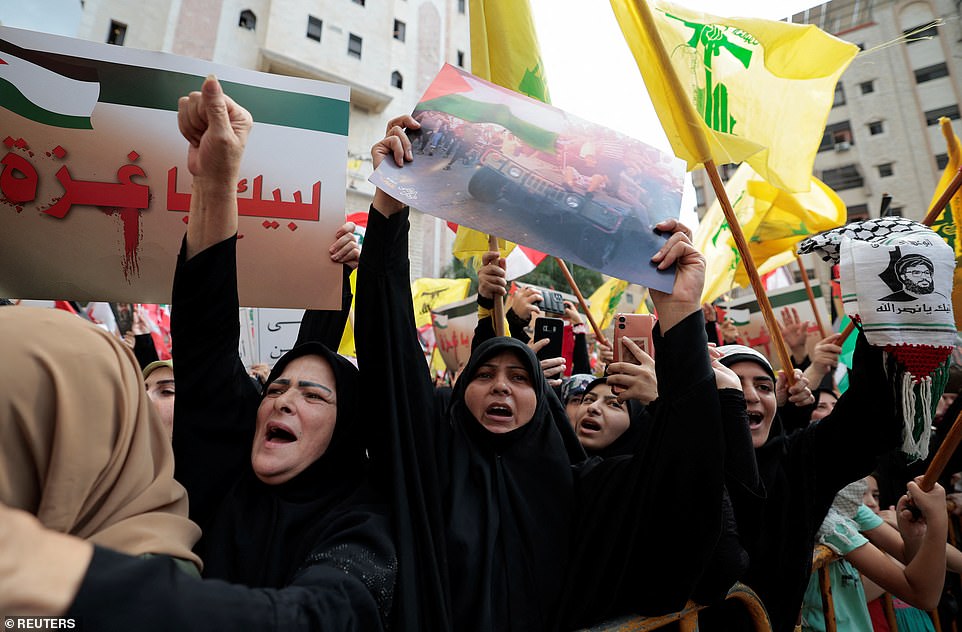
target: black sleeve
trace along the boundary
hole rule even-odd
[[[479,312],[477,323],[471,343],[471,351],[473,352],[482,342],[495,337],[493,321],[491,315],[482,315],[482,310],[493,310],[494,303],[493,299],[484,297],[478,293],[477,300]]]
[[[633,456],[590,461],[577,475],[578,512],[571,561],[562,602],[562,626],[579,626],[623,613],[654,615],[679,610],[685,605],[708,566],[723,528],[724,438],[718,393],[706,348],[706,337],[702,313],[697,311],[662,335],[656,326],[654,338],[659,395],[653,423]],[[691,499],[695,489],[699,499]]]
[[[860,332],[855,351],[848,389],[839,399],[832,413],[804,430],[803,442],[811,442],[804,450],[811,460],[810,470],[818,473],[815,479],[818,502],[830,503],[837,491],[846,485],[871,473],[878,456],[896,447],[901,439],[902,426],[901,415],[897,412],[893,391],[885,372],[882,349],[869,345]]]
[[[349,266],[342,266],[342,305],[340,311],[322,310],[306,310],[302,319],[295,346],[306,342],[321,342],[328,348],[335,351],[339,348],[340,343],[350,312],[353,296],[350,283],[350,275],[352,271]]]
[[[574,345],[572,363],[572,375],[577,374],[591,374],[590,360],[587,343],[587,336],[584,332],[574,334]]]
[[[183,245],[178,260],[174,280],[171,316],[171,330],[177,394],[175,401],[173,444],[175,459],[175,478],[187,489],[190,499],[190,517],[203,528],[207,526],[214,511],[230,487],[249,466],[251,444],[259,395],[238,355],[239,331],[235,236],[213,245],[186,261]]]
[[[338,535],[315,549],[290,585],[280,589],[250,588],[217,580],[201,580],[183,573],[168,557],[138,558],[97,547],[77,595],[66,616],[80,620],[84,629],[102,632],[135,630],[146,631],[274,630],[287,632],[292,630],[377,631],[384,628],[390,608],[396,565],[386,519],[373,516],[363,522],[333,525]]]
[[[524,321],[513,309],[508,309],[506,312],[506,319],[508,323],[510,336],[527,344],[531,338],[525,330],[529,322]]]
[[[790,433],[797,429],[804,428],[809,425],[812,413],[817,405],[817,400],[809,404],[798,406],[791,402],[779,407],[777,413],[782,422],[783,427],[786,433]]]
[[[717,346],[723,344],[719,339],[718,329],[716,321],[706,321],[705,324],[706,334],[708,343],[714,344]]]
[[[135,336],[135,342],[133,350],[135,356],[141,369],[142,370],[152,362],[159,360],[152,336],[149,334],[140,334]]]
[[[371,424],[370,451],[375,480],[393,502],[395,517],[394,525],[398,554],[399,578],[395,592],[395,625],[401,630],[449,629],[449,612],[438,605],[447,603],[447,586],[441,492],[442,481],[438,461],[440,434],[445,429],[437,423],[434,387],[417,338],[409,276],[408,245],[408,210],[387,218],[371,207],[357,278],[355,326],[358,360],[362,383],[376,385],[376,395],[365,399],[362,406]]]

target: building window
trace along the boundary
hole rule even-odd
[[[834,169],[823,170],[821,179],[827,186],[836,191],[862,187],[863,185],[863,178],[859,173],[856,164],[850,164]]]
[[[916,83],[921,83],[948,76],[949,72],[945,63],[941,63],[915,70],[915,77]]]
[[[110,29],[109,29],[106,43],[115,45],[122,46],[124,42],[127,28],[127,25],[116,21],[111,20]]]
[[[956,120],[960,118],[960,113],[957,105],[953,105],[931,110],[925,112],[926,122],[928,126],[937,125],[940,117],[947,117],[951,120]]]
[[[394,71],[391,76],[391,85],[396,88],[403,89],[403,78],[400,72]]]
[[[256,15],[249,9],[241,12],[240,14],[238,26],[252,31],[256,29]]]
[[[818,149],[819,152],[834,149],[837,151],[844,151],[850,148],[853,143],[853,138],[849,120],[826,126],[823,137]]]
[[[306,36],[310,39],[320,42],[321,40],[322,28],[323,24],[321,20],[313,16],[309,16]]]
[[[457,50],[457,66],[463,68],[464,68],[465,64],[465,55],[464,51]]]
[[[863,82],[859,84],[860,89],[862,95],[868,94],[874,92],[874,79],[869,81]]]
[[[466,1],[464,0],[458,0],[458,13],[461,14],[465,14],[466,10]]]
[[[696,199],[696,204],[699,206],[705,206],[705,194],[704,187],[700,186],[694,186],[694,188]]]
[[[353,34],[349,34],[348,55],[360,59],[362,52],[362,38]]]
[[[942,153],[935,156],[936,161],[937,165],[937,169],[942,170],[947,166],[949,161],[949,157],[947,153]]]
[[[835,88],[833,104],[833,107],[843,105],[846,103],[844,91],[843,87],[841,83],[837,83]]]
[[[852,205],[847,207],[847,221],[850,222],[869,219],[868,204],[859,204],[857,205]]]
[[[393,38],[402,42],[404,42],[406,37],[406,26],[405,22],[395,19],[394,22],[393,34]]]
[[[907,38],[905,43],[910,44],[915,42],[930,39],[938,36],[936,21],[934,21],[904,30],[903,35]]]
[[[894,172],[893,167],[893,163],[885,163],[877,166],[879,177],[883,177],[881,178],[892,176]]]
[[[884,129],[883,128],[883,123],[880,121],[875,121],[868,124],[870,135],[877,135],[883,133]]]

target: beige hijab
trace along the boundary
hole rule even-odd
[[[191,549],[200,536],[200,529],[187,518],[188,503],[185,489],[173,479],[173,455],[169,439],[148,398],[133,353],[112,335],[77,317],[59,310],[22,307],[0,307],[0,502],[33,513],[47,527],[130,555],[164,554],[201,564]]]

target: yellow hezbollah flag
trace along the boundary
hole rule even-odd
[[[726,185],[726,190],[749,245],[750,254],[761,275],[794,261],[794,245],[808,236],[843,225],[846,218],[846,207],[836,193],[811,175],[811,189],[804,193],[788,193],[773,186],[756,174],[748,164],[742,164]],[[707,257],[706,283],[701,302],[711,302],[734,287],[748,285],[748,277],[720,205],[716,200],[703,218],[694,236],[694,245]]]
[[[353,332],[354,308],[354,296],[356,296],[356,280],[357,272],[355,268],[349,276],[352,294],[352,301],[350,313],[338,348],[338,353],[345,356],[356,357],[355,339]]]
[[[414,281],[411,286],[415,314],[415,324],[418,329],[431,324],[431,310],[466,298],[471,283],[470,279],[443,279],[421,278]]]
[[[588,299],[590,312],[601,331],[609,326],[624,292],[628,285],[627,281],[611,278],[600,286]]]
[[[955,249],[956,265],[953,278],[952,300],[957,329],[962,330],[962,240],[959,233],[962,226],[962,191],[951,198],[947,207],[932,225],[932,229],[938,233]],[[953,131],[950,119],[941,116],[939,123],[946,142],[949,159],[929,206],[929,209],[936,203],[955,175],[962,163],[962,144]]]
[[[550,102],[539,47],[532,19],[528,0],[470,0],[471,68],[474,75],[543,102]],[[484,234],[459,225],[453,251],[454,256],[467,265],[473,265],[476,270],[480,267],[480,253],[488,251],[488,238]],[[499,239],[499,248],[502,257],[507,257],[515,247],[515,243]]]
[[[676,156],[687,161],[690,170],[710,159],[717,164],[748,162],[766,181],[786,191],[808,191],[814,158],[824,133],[825,122],[833,102],[836,82],[859,49],[813,26],[752,18],[721,18],[656,0],[651,8],[644,0],[609,0],[638,65],[655,108]]]

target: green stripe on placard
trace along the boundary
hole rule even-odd
[[[431,311],[435,314],[441,316],[446,316],[449,318],[456,318],[477,313],[478,307],[476,301],[472,301],[462,305],[450,308],[444,306]]]
[[[255,122],[324,132],[344,136],[348,136],[349,101],[315,95],[301,94],[273,89],[222,81],[224,92],[237,102],[249,110]],[[189,74],[171,71],[101,62],[97,64],[101,87],[99,101],[118,105],[176,111],[179,97],[200,89],[204,78]]]
[[[75,129],[93,129],[89,117],[67,115],[49,111],[37,105],[25,97],[15,85],[4,79],[0,79],[0,107],[7,109],[23,117],[45,125]]]
[[[798,290],[776,295],[769,294],[769,299],[773,308],[775,308],[797,303],[808,301],[808,295],[806,290],[803,288]],[[735,309],[748,310],[753,313],[760,311],[757,300],[732,306],[727,309]],[[821,287],[817,285],[812,285],[813,294],[816,299],[822,297]]]

